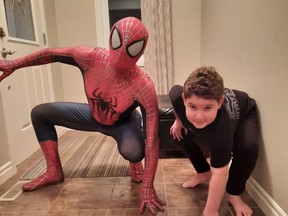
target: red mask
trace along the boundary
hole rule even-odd
[[[147,44],[148,38],[148,33],[143,23],[138,19],[134,17],[127,17],[122,19],[115,23],[111,29],[109,44],[110,48],[109,49],[109,56],[110,54],[109,63],[110,65],[119,69],[129,69],[133,67],[139,59],[143,53]]]

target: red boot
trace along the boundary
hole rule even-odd
[[[47,164],[47,168],[46,172],[37,178],[23,185],[22,189],[24,190],[22,191],[33,191],[46,186],[64,181],[64,175],[59,155],[58,150],[58,144],[56,141],[48,140],[46,141],[40,142],[40,146],[42,150]]]
[[[131,178],[131,182],[136,183],[141,183],[143,180],[144,170],[141,162],[135,163],[129,162],[130,168]]]

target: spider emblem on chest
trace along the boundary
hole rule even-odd
[[[114,108],[118,107],[117,106],[117,98],[102,96],[102,92],[99,91],[99,87],[98,89],[97,87],[93,93],[94,98],[90,98],[93,103],[93,110],[97,109],[98,116],[100,116],[104,114],[105,118],[106,119],[107,119],[109,112],[112,120],[113,115],[117,113]]]

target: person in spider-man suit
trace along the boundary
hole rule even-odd
[[[36,136],[39,142],[47,164],[47,170],[43,175],[23,185],[23,191],[32,191],[42,187],[64,181],[64,175],[58,152],[58,140],[54,125],[62,126],[73,129],[87,131],[96,131],[111,136],[116,140],[120,154],[129,161],[131,173],[131,182],[141,183],[141,203],[140,210],[142,214],[147,206],[152,214],[156,214],[154,206],[163,211],[165,203],[158,198],[153,184],[157,167],[159,147],[158,132],[158,109],[156,92],[152,80],[136,64],[147,44],[148,36],[147,30],[141,21],[132,17],[127,17],[116,22],[111,29],[109,49],[82,46],[65,48],[47,48],[15,60],[0,60],[0,71],[2,71],[0,82],[14,71],[20,68],[57,62],[73,65],[79,68],[83,76],[85,91],[89,104],[65,102],[57,102],[41,104],[33,108],[31,112],[31,117]],[[142,131],[140,113],[135,109],[140,106],[143,117],[143,129]],[[145,169],[143,169],[141,161],[145,156]]]

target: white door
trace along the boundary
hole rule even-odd
[[[5,120],[6,133],[10,152],[10,159],[14,167],[26,159],[39,148],[31,122],[30,115],[31,109],[36,105],[45,102],[52,101],[54,97],[53,92],[52,77],[49,69],[49,65],[44,66],[37,66],[20,69],[15,72],[0,83],[0,90],[2,101],[0,99],[0,106],[2,106],[3,112],[0,112],[0,118]],[[6,35],[0,39],[0,50],[5,49],[8,53],[5,59],[10,60],[24,56],[34,51],[45,48],[44,40],[45,26],[44,13],[42,0],[0,0],[0,27],[2,27]],[[5,58],[0,55],[0,59]],[[0,136],[0,143],[2,139]]]

